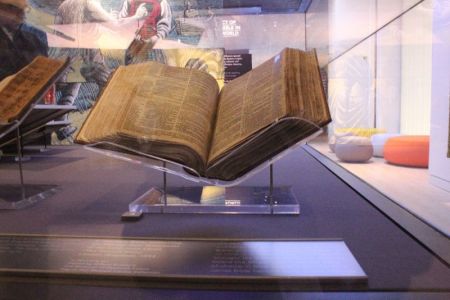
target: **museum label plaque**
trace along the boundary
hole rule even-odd
[[[180,240],[121,239],[105,238],[52,237],[38,236],[4,236],[0,237],[0,271],[3,276],[24,276],[36,278],[75,278],[87,280],[122,280],[136,282],[173,282],[195,284],[233,284],[252,283],[256,289],[259,282],[266,288],[273,284],[278,288],[284,285],[294,287],[339,287],[360,288],[366,284],[368,278],[343,241],[328,240],[252,241]]]

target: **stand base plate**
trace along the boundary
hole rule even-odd
[[[57,185],[44,185],[26,184],[22,185],[18,184],[0,184],[0,209],[22,209],[26,207],[30,206],[41,200],[46,199],[54,195],[57,191]]]
[[[205,186],[203,187],[188,187],[168,188],[166,196],[159,188],[152,188],[129,205],[129,212],[160,213],[206,213],[231,214],[300,214],[300,206],[290,186],[286,186],[274,187],[272,193],[272,204],[269,198],[269,187],[227,187]]]

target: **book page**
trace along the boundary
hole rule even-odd
[[[119,67],[113,74],[108,83],[107,86],[97,100],[89,115],[86,119],[76,139],[79,142],[88,144],[100,141],[103,138],[115,134],[129,104],[129,100],[132,95],[132,89],[128,85],[131,78],[145,75],[145,69],[139,68],[127,68]]]
[[[300,50],[285,48],[279,55],[234,81],[223,89],[219,102],[217,125],[211,152],[205,173],[207,177],[227,181],[234,180],[313,134],[331,121],[327,102],[322,86],[322,81],[316,56],[314,51],[306,52]]]
[[[330,115],[326,98],[323,88],[319,67],[315,51],[303,52],[297,52],[291,49],[287,52],[288,56],[288,60],[293,67],[287,68],[286,75],[290,83],[296,84],[297,90],[288,88],[287,91],[288,104],[290,107],[289,111],[294,115],[308,120],[318,126],[322,126],[330,121]]]
[[[284,101],[283,66],[283,55],[278,55],[259,66],[253,70],[227,84],[223,89],[220,95],[217,116],[217,120],[214,135],[208,161],[212,161],[259,130],[267,126],[287,114],[286,102]]]
[[[143,64],[130,65],[125,67],[119,67],[114,74],[83,127],[77,140],[87,143],[118,134],[133,137],[140,142],[145,143],[149,141],[162,141],[168,143],[180,144],[193,148],[205,161],[212,132],[212,125],[217,104],[218,87],[216,81],[209,75],[201,71],[166,66],[155,62],[148,62]],[[152,147],[149,143],[146,147]]]
[[[1,82],[0,97],[0,123],[7,123],[19,117],[20,113],[33,101],[40,92],[46,92],[42,90],[48,85],[48,82],[58,74],[65,63],[64,61],[50,59],[42,56],[38,56],[27,66],[14,75],[6,78]]]
[[[0,91],[2,91],[9,83],[15,76],[16,75],[11,75],[6,77],[1,81],[0,82]]]
[[[132,93],[130,105],[122,124],[120,132],[131,135],[135,135],[144,140],[157,140],[175,143],[180,143],[194,149],[206,161],[208,147],[212,133],[212,125],[217,105],[218,86],[214,78],[202,71],[170,67],[159,64],[152,64],[151,73],[140,77],[141,84],[137,84]]]

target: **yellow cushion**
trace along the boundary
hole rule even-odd
[[[381,133],[385,133],[386,131],[385,129],[377,128],[358,128],[354,127],[356,128],[338,128],[334,129],[335,133],[341,134],[343,133],[347,133],[349,132],[356,136],[365,137],[366,137],[370,138],[372,135]]]

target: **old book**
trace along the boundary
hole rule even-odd
[[[286,48],[282,52],[251,71],[227,84],[220,92],[216,82],[210,75],[201,71],[168,66],[153,62],[119,67],[112,76],[83,125],[76,139],[77,143],[88,144],[107,142],[182,164],[194,170],[203,177],[228,181],[236,179],[291,146],[313,134],[331,121],[329,110],[322,85],[315,51],[307,52]]]
[[[37,102],[64,71],[68,65],[69,61],[51,59],[43,56],[38,56],[28,65],[15,74],[5,78],[0,83],[0,125],[8,124],[16,120],[20,120],[24,114],[28,111],[32,104]]]

